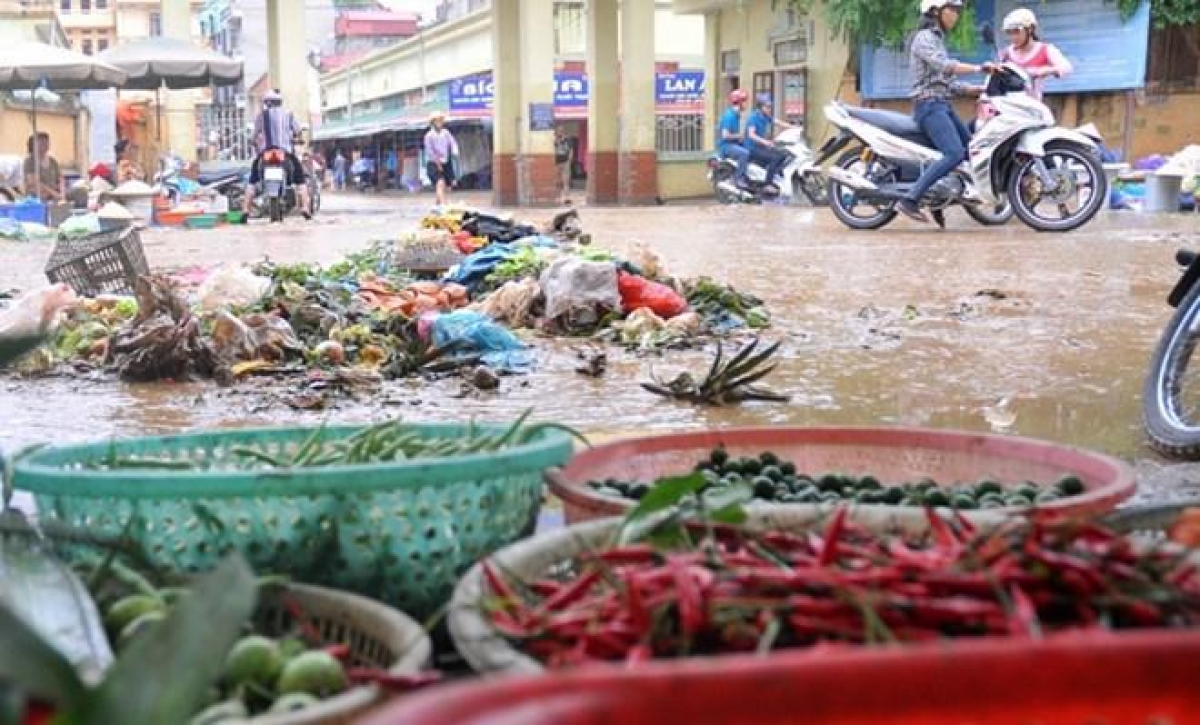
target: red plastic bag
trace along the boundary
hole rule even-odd
[[[624,272],[618,272],[618,288],[624,312],[628,314],[639,308],[647,308],[663,319],[670,319],[686,311],[688,307],[686,299],[669,287],[642,277]]]
[[[476,247],[472,241],[471,234],[465,231],[460,231],[451,235],[451,240],[459,251],[464,254],[469,255],[477,251]]]

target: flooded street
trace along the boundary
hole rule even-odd
[[[719,426],[775,424],[918,425],[1020,434],[1088,447],[1138,462],[1146,497],[1167,498],[1200,490],[1200,475],[1191,466],[1166,464],[1147,449],[1141,422],[1140,391],[1152,349],[1171,312],[1164,298],[1178,276],[1172,257],[1177,247],[1200,248],[1200,216],[1106,213],[1083,230],[1067,235],[1036,234],[1016,222],[999,229],[980,227],[959,210],[951,213],[947,232],[899,221],[881,232],[850,232],[826,211],[783,207],[677,206],[633,209],[581,209],[582,223],[598,245],[621,253],[642,242],[663,255],[670,273],[684,277],[709,275],[763,298],[774,319],[764,338],[783,340],[779,370],[765,382],[792,397],[791,402],[706,410],[663,401],[639,388],[651,369],[668,377],[684,368],[701,369],[711,351],[670,352],[647,358],[610,347],[608,373],[598,380],[577,375],[576,343],[529,337],[538,356],[535,374],[504,378],[499,392],[463,394],[459,379],[389,383],[377,400],[343,400],[325,412],[299,412],[260,392],[254,379],[223,390],[211,384],[128,386],[109,378],[60,377],[32,380],[0,379],[0,407],[6,420],[0,443],[4,450],[36,442],[167,432],[210,426],[365,420],[399,414],[413,419],[512,418],[524,408],[590,432],[615,434]],[[329,197],[319,222],[287,221],[281,228],[259,225],[204,231],[149,231],[142,236],[153,268],[272,260],[331,262],[367,242],[415,228],[430,198]],[[0,241],[0,289],[37,287],[49,245]],[[538,222],[550,213],[525,210],[518,215]],[[484,206],[485,197],[463,198]]]

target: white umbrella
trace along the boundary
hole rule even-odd
[[[151,37],[117,45],[99,54],[98,59],[126,72],[128,77],[122,88],[129,89],[155,90],[161,87],[172,89],[198,88],[213,85],[236,85],[243,78],[243,62],[181,40],[167,37]]]
[[[25,89],[31,91],[32,123],[35,140],[37,135],[36,88],[41,87],[74,90],[98,89],[119,86],[125,82],[127,74],[118,68],[90,56],[67,49],[42,43],[23,42],[0,46],[0,89],[9,90]],[[35,195],[40,199],[40,162],[35,143],[34,163]]]

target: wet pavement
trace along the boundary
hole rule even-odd
[[[398,414],[414,419],[509,418],[531,406],[539,419],[555,419],[595,433],[617,433],[760,424],[882,424],[936,426],[1027,435],[1097,449],[1137,462],[1146,497],[1161,499],[1200,494],[1200,467],[1167,463],[1147,449],[1141,423],[1140,394],[1149,357],[1170,312],[1164,298],[1178,275],[1172,259],[1177,247],[1200,248],[1200,216],[1105,213],[1085,229],[1065,235],[1036,234],[1014,221],[1001,229],[980,227],[962,212],[952,212],[946,232],[900,220],[880,232],[852,232],[840,226],[827,211],[789,207],[723,207],[702,204],[630,209],[581,209],[581,219],[597,245],[622,252],[644,242],[663,256],[670,272],[687,278],[707,274],[763,297],[775,321],[764,337],[783,340],[779,370],[766,382],[793,397],[789,404],[753,404],[731,409],[701,409],[660,400],[637,386],[652,370],[671,376],[683,367],[701,368],[708,351],[671,352],[650,358],[610,348],[608,375],[596,380],[575,374],[577,341],[532,340],[539,357],[535,375],[505,378],[498,393],[463,392],[461,380],[395,382],[370,402],[344,400],[328,412],[299,412],[260,394],[253,380],[225,390],[209,384],[132,386],[83,378],[0,379],[0,407],[6,419],[0,442],[5,451],[28,443],[175,431],[210,426],[365,420]],[[142,237],[152,267],[254,261],[266,255],[279,261],[330,262],[372,240],[414,228],[432,200],[332,195],[318,221],[190,231],[151,230]],[[37,287],[49,245],[0,241],[0,289]],[[518,215],[536,221],[550,216],[546,210],[524,210]],[[487,205],[483,196],[461,200]]]

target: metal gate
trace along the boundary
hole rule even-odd
[[[200,126],[200,138],[207,149],[210,160],[236,161],[245,161],[254,157],[253,126],[247,126],[247,117],[244,108],[234,104],[212,104],[199,116]]]

